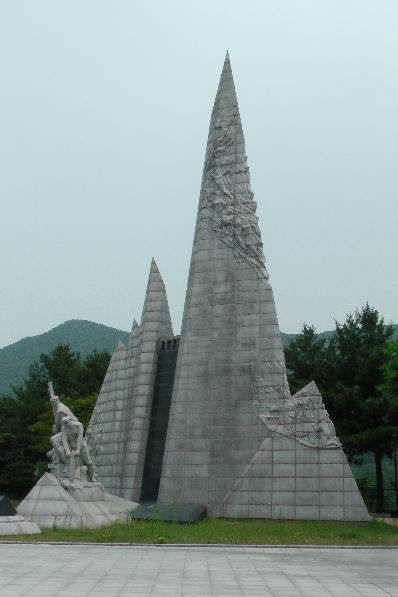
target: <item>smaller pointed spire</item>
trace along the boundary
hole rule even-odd
[[[119,339],[116,347],[116,351],[122,351],[126,350],[126,347],[124,343]]]
[[[159,274],[160,273],[158,267],[154,258],[152,257],[151,263],[150,274],[155,273]]]
[[[140,327],[135,318],[134,318],[131,330],[129,335],[128,342],[128,348],[129,350],[132,346],[136,337],[139,332],[139,327]]]
[[[313,380],[307,384],[302,388],[295,393],[295,394],[291,397],[296,398],[300,396],[304,393],[308,395],[312,395],[313,396],[318,395],[322,395],[321,394],[314,380]]]
[[[156,320],[164,330],[163,335],[173,335],[171,322],[167,298],[165,286],[161,275],[154,259],[152,258],[150,270],[143,309],[140,326],[142,331],[146,321],[151,321],[151,328]]]
[[[306,390],[308,393],[319,394],[320,394],[320,391],[317,386],[314,380],[313,380],[306,386]]]

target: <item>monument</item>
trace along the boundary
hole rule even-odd
[[[369,516],[317,387],[313,381],[291,397],[287,381],[285,362],[271,284],[267,272],[245,150],[245,143],[229,58],[227,53],[211,117],[181,332],[181,336],[173,336],[165,288],[156,263],[152,261],[141,323],[134,322],[127,347],[120,343],[112,357],[89,427],[88,443],[101,481],[107,490],[134,501],[156,501],[160,504],[205,504],[210,515],[223,517],[293,519],[369,520]]]
[[[94,467],[84,435],[83,425],[66,405],[54,394],[52,382],[48,382],[49,395],[54,417],[53,434],[50,440],[52,448],[47,454],[51,461],[49,468],[51,472],[43,475],[18,507],[18,514],[24,516],[41,527],[58,528],[95,528],[108,525],[114,522],[127,520],[128,514],[137,507],[136,503],[105,492],[103,485],[95,477]]]

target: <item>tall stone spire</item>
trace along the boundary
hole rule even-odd
[[[317,388],[313,382],[291,397],[287,383],[284,357],[272,290],[266,268],[254,197],[251,189],[243,132],[228,53],[223,68],[211,118],[192,253],[159,494],[159,503],[205,503],[211,515],[232,517],[369,520],[367,512]]]
[[[161,502],[181,501],[207,503],[210,513],[217,513],[224,495],[233,487],[234,481],[259,446],[264,435],[264,428],[253,410],[254,380],[267,367],[269,382],[276,386],[285,385],[285,364],[272,290],[268,280],[247,162],[243,132],[228,53],[224,64],[211,118],[183,319],[159,498]]]

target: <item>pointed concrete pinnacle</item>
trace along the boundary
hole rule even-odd
[[[139,332],[139,326],[135,318],[134,318],[131,330],[129,335],[128,342],[128,348],[129,350],[132,346]]]
[[[216,123],[220,121],[220,117],[223,113],[228,121],[235,113],[235,124],[243,136],[242,128],[237,97],[234,82],[233,75],[229,58],[229,54],[227,53],[223,66],[215,99],[212,112],[210,124],[208,144],[207,149],[209,149],[209,145],[213,140],[214,130]]]
[[[314,380],[313,380],[307,384],[297,391],[293,396],[294,398],[298,398],[304,394],[311,395],[321,395],[321,393],[318,388]]]
[[[151,274],[154,273],[160,274],[158,267],[154,258],[152,256],[150,271]]]
[[[301,391],[305,391],[310,394],[320,394],[320,392],[314,380],[313,380],[307,384]]]
[[[124,343],[120,340],[119,339],[116,347],[117,352],[118,351],[122,351],[126,350],[126,347]]]
[[[153,292],[153,287],[156,287],[158,292],[160,290],[158,286],[160,284],[164,292],[164,283],[161,275],[157,265],[153,257],[151,260],[150,269],[148,277],[146,293],[146,301],[148,298],[148,293]]]
[[[222,71],[220,79],[220,84],[218,92],[219,90],[220,92],[220,87],[226,79],[231,82],[233,86],[234,84],[231,65],[228,51],[227,53],[224,62]]]
[[[140,325],[141,331],[145,331],[143,327],[147,321],[150,321],[152,327],[155,322],[157,321],[163,330],[162,335],[173,335],[171,321],[166,292],[165,285],[156,263],[154,259],[152,258],[143,308]],[[148,319],[148,313],[150,313],[149,320]],[[157,314],[153,315],[155,311]]]
[[[213,491],[222,476],[222,489],[226,494],[233,489],[237,477],[257,451],[267,429],[260,429],[252,403],[256,395],[253,371],[266,362],[285,363],[271,288],[265,277],[260,232],[258,227],[245,150],[244,138],[228,54],[224,63],[211,118],[184,311],[164,458],[158,503],[171,503],[175,500],[188,503],[206,503],[211,514],[217,514],[223,498],[222,491]],[[189,464],[198,462],[190,430],[203,442],[200,467]],[[249,494],[242,493],[244,502],[238,501],[234,516],[249,509]],[[281,376],[279,372],[269,379],[272,387],[280,383]],[[203,475],[204,484],[194,477]],[[236,313],[245,314],[234,317],[228,315]],[[188,463],[177,468],[177,462]],[[198,416],[198,403],[202,407]]]

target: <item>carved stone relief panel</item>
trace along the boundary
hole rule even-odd
[[[336,435],[334,426],[323,404],[322,397],[314,382],[310,383],[294,395],[290,396],[286,375],[283,372],[280,376],[280,381],[275,383],[270,376],[257,376],[255,380],[255,390],[253,400],[253,407],[258,418],[272,431],[294,439],[307,446],[317,448],[340,448],[341,444]]]
[[[208,156],[202,188],[201,215],[202,226],[206,228],[210,227],[217,232],[223,243],[232,249],[236,259],[249,262],[260,276],[268,280],[268,273],[266,269],[262,242],[256,214],[256,203],[253,199],[254,195],[250,187],[249,169],[246,163],[246,156],[243,165],[235,152],[234,131],[240,123],[239,113],[237,109],[233,110],[220,109],[216,116],[212,153]]]

